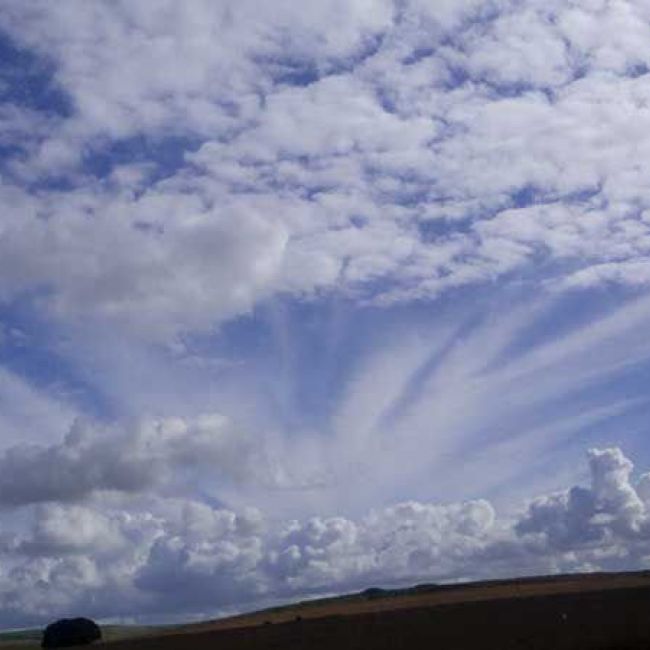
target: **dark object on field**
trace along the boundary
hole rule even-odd
[[[98,625],[91,620],[86,618],[76,618],[72,619],[61,619],[47,626],[43,634],[41,645],[42,648],[56,648],[90,644],[94,641],[101,639],[101,631]]]

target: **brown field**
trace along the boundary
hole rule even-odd
[[[521,649],[557,650],[604,649],[615,650],[650,649],[650,573],[591,574],[442,586],[427,585],[400,591],[374,592],[301,603],[226,619],[183,626],[145,636],[103,642],[114,650],[246,650],[250,649],[367,650],[437,648],[441,650],[488,649],[500,650]],[[9,646],[0,643],[0,650],[8,650]]]
[[[650,573],[600,574],[521,580],[441,587],[424,587],[394,595],[354,596],[300,604],[217,621],[185,626],[167,634],[110,643],[112,650],[153,650],[208,649],[239,650],[257,649],[362,650],[437,648],[446,650],[483,648],[496,650],[523,649],[555,650],[593,648],[617,650],[650,649]]]

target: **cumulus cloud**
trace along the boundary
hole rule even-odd
[[[589,450],[591,488],[575,487],[569,491],[539,498],[531,503],[527,513],[518,523],[516,529],[520,535],[540,534],[551,549],[570,549],[593,546],[600,551],[603,547],[618,547],[625,554],[630,551],[626,544],[648,539],[650,516],[646,509],[646,505],[630,480],[633,466],[619,448]],[[644,478],[638,485],[642,495]]]
[[[146,561],[139,569],[134,577],[134,584],[143,591],[155,594],[159,607],[167,611],[177,612],[179,600],[199,609],[211,603],[216,607],[230,604],[234,601],[251,601],[266,594],[269,587],[261,569],[265,552],[265,544],[261,534],[263,530],[259,514],[253,511],[238,514],[226,511],[210,512],[206,507],[204,513],[197,512],[197,505],[184,511],[183,523],[190,523],[190,533],[170,522],[151,547]],[[199,534],[197,528],[191,525],[202,515],[211,519],[210,525]]]
[[[586,570],[629,569],[646,565],[650,547],[650,533],[646,475],[632,483],[632,464],[617,447],[589,451],[590,486],[575,486],[565,492],[539,497],[514,519],[500,517],[491,504],[484,500],[445,504],[409,501],[377,509],[357,518],[316,516],[300,520],[277,520],[251,508],[237,512],[188,499],[153,497],[132,501],[126,510],[115,502],[101,498],[87,505],[45,505],[33,510],[33,526],[3,546],[3,588],[0,592],[0,611],[3,621],[14,620],[19,602],[23,621],[47,617],[73,606],[96,616],[149,616],[173,613],[209,615],[225,608],[247,607],[261,600],[358,589],[372,585],[408,584],[419,581],[440,581]]]
[[[192,468],[193,472],[208,469],[215,479],[238,480],[264,476],[263,454],[254,452],[252,441],[234,427],[228,419],[218,413],[189,419],[175,418],[144,419],[129,426],[103,427],[77,419],[61,444],[50,445],[19,445],[8,448],[0,458],[0,503],[8,507],[48,501],[73,501],[82,499],[99,491],[140,492],[182,476],[183,468]]]
[[[271,555],[273,570],[291,592],[326,590],[335,584],[340,589],[389,579],[393,581],[413,579],[432,573],[442,577],[459,569],[453,558],[456,553],[462,554],[466,560],[482,546],[493,523],[494,513],[491,505],[483,500],[445,506],[413,502],[407,502],[373,512],[358,521],[338,517],[326,519],[313,518],[304,523],[292,522],[282,536],[280,548]]]
[[[18,546],[17,550],[30,556],[49,555],[63,556],[71,554],[92,554],[102,556],[106,551],[119,550],[127,541],[121,534],[118,523],[97,510],[79,506],[63,506],[56,503],[38,508],[31,535]]]

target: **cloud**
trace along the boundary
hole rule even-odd
[[[5,506],[16,506],[48,501],[57,502],[77,501],[100,491],[139,492],[161,486],[173,479],[182,479],[184,468],[191,468],[195,472],[202,468],[211,471],[213,479],[238,480],[263,475],[265,470],[256,463],[262,456],[254,452],[250,441],[223,416],[214,414],[200,416],[187,420],[180,418],[146,419],[124,427],[101,427],[77,419],[61,444],[50,445],[17,445],[6,450],[0,459],[0,503]]]
[[[155,594],[159,606],[166,611],[177,612],[179,600],[197,608],[227,605],[234,600],[249,601],[265,595],[268,587],[260,569],[264,558],[264,542],[260,534],[263,530],[259,514],[253,510],[238,515],[227,511],[214,511],[194,505],[183,510],[183,527],[176,526],[172,523],[150,548],[146,562],[139,569],[134,577],[134,584],[143,591]],[[199,527],[207,525],[205,520],[196,522],[201,517],[209,519],[209,525],[199,533]],[[191,531],[186,532],[185,525],[189,525]]]
[[[570,491],[540,498],[532,502],[525,516],[518,522],[516,530],[521,535],[540,533],[551,549],[569,549],[593,546],[622,546],[625,551],[626,542],[647,541],[649,531],[648,524],[649,520],[645,504],[630,481],[633,465],[618,448],[592,449],[589,453],[591,488],[574,487]]]
[[[304,8],[277,2],[272,11],[252,1],[216,5],[200,2],[181,8],[169,2],[152,13],[145,3],[37,3],[29,8],[12,1],[4,12],[3,27],[16,43],[51,62],[53,81],[70,97],[72,112],[44,118],[37,108],[18,108],[10,99],[2,105],[10,133],[30,132],[30,144],[8,157],[3,199],[9,207],[3,229],[3,297],[31,292],[64,322],[87,317],[161,340],[185,331],[206,330],[282,293],[305,298],[328,290],[380,305],[435,297],[446,291],[519,273],[549,287],[584,287],[611,283],[645,286],[648,246],[646,175],[636,162],[644,158],[648,53],[644,15],[632,1],[604,7],[586,4],[437,3],[435,9],[413,0],[396,9],[391,2],[320,3]],[[631,34],[622,44],[617,34]]]
[[[90,317],[100,324],[116,323],[148,340],[168,338],[179,329],[207,327],[214,322],[250,310],[279,270],[286,239],[284,229],[250,210],[226,209],[206,206],[200,197],[174,192],[170,194],[149,194],[139,202],[92,191],[50,196],[45,202],[8,188],[3,195],[7,201],[8,217],[1,226],[4,273],[0,294],[8,299],[22,291],[39,290],[41,302],[64,320],[73,321],[81,316]]]
[[[78,506],[64,506],[57,504],[49,504],[40,507],[34,521],[34,525],[30,537],[21,543],[16,550],[30,556],[64,556],[72,554],[91,554],[100,556],[109,551],[121,550],[127,541],[119,529],[119,523],[95,509]]]
[[[8,523],[0,539],[0,609],[3,621],[38,620],[71,608],[112,616],[231,606],[272,598],[420,579],[448,580],[529,572],[647,566],[648,475],[634,481],[631,465],[618,449],[591,452],[589,485],[554,491],[575,481],[577,447],[609,444],[605,427],[613,417],[633,419],[645,399],[635,371],[648,357],[648,300],[624,301],[649,283],[648,153],[650,44],[645,6],[637,2],[387,1],[239,2],[107,2],[6,0],[0,20],[8,60],[29,60],[30,74],[2,77],[0,92],[0,300],[2,308],[48,332],[46,360],[69,361],[99,401],[111,402],[110,425],[74,418],[93,409],[8,369],[39,375],[45,361],[3,336],[0,498]],[[330,326],[312,325],[314,354],[300,360],[300,337],[265,331],[265,312],[299,304],[301,337],[322,305],[344,304],[355,326],[335,357]],[[427,311],[422,325],[358,351],[358,340]],[[284,411],[306,412],[310,389],[326,404],[306,435]],[[512,522],[499,510],[519,493],[543,494]],[[491,308],[490,314],[448,309],[441,294]],[[222,416],[197,412],[246,412],[256,438]],[[604,285],[615,290],[616,309],[592,301]],[[623,445],[636,429],[622,426],[618,438]],[[245,505],[263,505],[264,516],[243,510]]]
[[[316,516],[300,520],[280,520],[267,517],[254,509],[237,511],[212,507],[194,500],[157,497],[131,500],[126,512],[117,501],[99,499],[88,505],[54,505],[35,508],[32,529],[4,547],[4,587],[0,592],[0,616],[5,622],[18,614],[14,601],[22,607],[22,620],[40,620],[72,607],[97,616],[155,616],[166,612],[209,615],[220,609],[249,606],[261,600],[358,589],[372,585],[407,584],[418,581],[443,581],[518,575],[528,573],[639,568],[647,563],[650,535],[646,495],[647,474],[632,483],[632,464],[617,447],[589,451],[590,484],[534,499],[515,519],[502,518],[488,501],[478,500],[445,504],[410,501],[379,508],[357,518]]]
[[[584,444],[603,444],[611,439],[611,427],[618,429],[618,443],[635,444],[632,431],[628,436],[622,423],[644,409],[645,399],[632,377],[648,355],[645,333],[648,316],[647,298],[631,301],[610,311],[591,310],[580,325],[565,317],[565,308],[574,308],[569,299],[499,302],[491,299],[475,308],[455,309],[453,318],[408,323],[397,336],[378,337],[348,370],[331,418],[332,441],[321,456],[332,460],[331,500],[364,509],[398,494],[426,501],[434,488],[454,500],[482,497],[513,503],[517,494],[549,491],[576,479],[577,459]],[[563,463],[549,474],[548,463]],[[556,323],[551,333],[547,324]],[[561,449],[572,455],[563,457]]]
[[[144,131],[158,132],[163,129],[217,136],[238,127],[240,117],[250,116],[258,101],[258,94],[268,91],[276,80],[290,75],[299,64],[325,71],[339,61],[360,55],[371,40],[391,23],[392,3],[385,1],[369,3],[365,0],[342,4],[338,0],[297,8],[289,2],[279,2],[272,10],[253,1],[223,3],[219,5],[201,1],[183,8],[170,1],[156,7],[155,18],[151,2],[85,5],[74,1],[55,7],[41,1],[27,14],[18,2],[8,6],[2,23],[17,40],[57,61],[56,80],[71,96],[77,118],[70,131],[81,132],[82,137],[105,135],[117,138]]]
[[[344,517],[315,517],[302,521],[289,521],[275,528],[270,521],[255,519],[257,527],[239,531],[235,515],[229,515],[230,526],[221,534],[222,544],[200,543],[193,533],[189,541],[172,532],[160,538],[146,565],[139,585],[155,584],[156,591],[163,592],[162,584],[171,580],[189,593],[193,584],[204,594],[207,585],[232,584],[234,570],[239,581],[232,592],[243,598],[259,598],[262,594],[287,595],[354,589],[371,584],[391,584],[422,580],[447,580],[544,571],[553,572],[579,570],[587,566],[605,569],[634,567],[648,549],[648,511],[630,482],[631,464],[618,448],[589,451],[591,486],[587,488],[576,486],[562,493],[538,498],[514,521],[500,519],[489,502],[480,500],[443,505],[430,503],[406,502],[376,510],[356,520]],[[155,574],[164,582],[151,583]],[[237,552],[228,544],[239,544]],[[219,590],[219,603],[225,593]]]

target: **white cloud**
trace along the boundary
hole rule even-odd
[[[79,420],[74,423],[61,443],[50,445],[25,444],[9,447],[0,458],[0,505],[15,506],[48,501],[57,502],[77,501],[102,491],[139,492],[163,485],[171,480],[185,480],[184,469],[191,468],[193,475],[201,469],[210,473],[213,481],[270,480],[270,473],[265,461],[263,450],[254,448],[250,439],[235,428],[226,417],[216,414],[207,414],[189,419],[177,418],[146,418],[131,424],[103,427]]]
[[[18,614],[12,599],[18,594],[23,620],[44,618],[71,607],[100,616],[149,616],[166,612],[209,613],[224,607],[248,606],[261,599],[358,589],[369,586],[490,577],[527,573],[644,567],[650,544],[647,503],[641,499],[645,477],[635,485],[631,481],[632,464],[618,448],[589,451],[591,478],[590,487],[574,487],[567,491],[537,498],[516,520],[501,519],[488,501],[478,500],[444,505],[410,501],[378,509],[358,518],[322,517],[285,521],[270,519],[253,510],[238,512],[212,508],[198,502],[157,497],[131,501],[130,512],[112,510],[119,503],[98,499],[91,507],[49,506],[36,509],[32,532],[4,552],[5,587],[0,593],[0,615],[5,622]]]
[[[70,554],[91,554],[100,556],[109,551],[119,550],[127,542],[120,532],[118,523],[96,510],[79,506],[65,506],[50,504],[39,507],[31,536],[20,544],[17,551],[30,555],[64,556]]]
[[[239,120],[258,104],[257,95],[271,88],[274,75],[298,62],[325,70],[339,60],[359,54],[373,37],[391,24],[392,2],[311,2],[298,7],[289,2],[276,2],[272,8],[254,1],[213,3],[200,0],[183,7],[175,3],[127,2],[89,4],[72,0],[54,6],[41,1],[26,12],[19,2],[7,5],[3,23],[12,35],[59,63],[55,78],[72,97],[78,118],[70,130],[74,135],[124,137],[143,131],[169,129],[177,133],[223,134],[239,125]],[[262,61],[261,74],[253,59],[257,56]]]
[[[547,554],[556,551],[576,551],[588,557],[613,557],[612,568],[616,568],[617,562],[629,566],[636,566],[646,554],[650,530],[649,524],[650,520],[645,504],[630,479],[633,465],[617,447],[602,450],[592,449],[589,453],[591,484],[589,488],[575,487],[568,491],[538,498],[532,502],[526,514],[518,523],[516,529],[519,535],[540,535]]]
[[[639,162],[645,158],[648,82],[642,66],[650,60],[643,7],[628,1],[612,5],[540,3],[405,3],[398,12],[390,2],[275,4],[272,10],[251,0],[243,3],[194,3],[187,7],[169,3],[150,12],[147,3],[35,3],[27,12],[22,3],[8,3],[2,22],[12,38],[52,59],[55,80],[72,98],[73,114],[27,129],[38,142],[10,164],[15,182],[62,173],[76,190],[25,196],[15,187],[5,186],[3,295],[34,289],[49,291],[46,304],[64,320],[89,316],[167,339],[179,331],[205,328],[242,313],[279,291],[303,295],[328,288],[383,303],[434,297],[446,290],[532,268],[571,287],[604,283],[647,284],[647,176]],[[88,184],[80,153],[110,151],[112,144],[140,134],[153,144],[102,183]],[[156,181],[156,142],[178,135],[178,169],[164,170],[167,181]],[[31,113],[5,105],[10,133],[18,133]],[[510,194],[528,193],[535,205],[518,208]]]
[[[54,314],[70,321],[88,315],[101,323],[117,323],[147,339],[167,338],[180,329],[191,327],[206,328],[215,322],[249,310],[264,293],[279,269],[286,240],[284,228],[252,210],[209,207],[197,196],[179,193],[151,193],[136,202],[106,193],[80,191],[65,195],[48,196],[45,201],[8,190],[4,192],[6,217],[0,227],[3,270],[0,295],[10,297],[22,291],[37,289]]]

